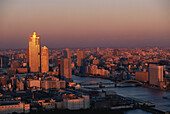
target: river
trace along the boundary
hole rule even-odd
[[[170,99],[163,99],[164,96],[166,96],[170,97],[170,92],[163,91],[149,88],[139,87],[119,87],[115,88],[102,88],[105,89],[113,90],[118,94],[125,97],[131,97],[143,100],[144,101],[149,101],[155,104],[156,105],[155,108],[163,111],[170,111]],[[81,77],[73,75],[72,78],[74,82],[79,83],[85,81],[94,81],[98,82],[111,83],[112,81],[105,79],[97,78],[85,77]],[[138,109],[137,110],[133,110],[125,111],[126,114],[136,113],[140,113],[144,114],[143,113],[149,114],[151,113]]]

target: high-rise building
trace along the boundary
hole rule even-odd
[[[5,56],[1,55],[0,56],[0,68],[7,68],[8,66],[9,58]]]
[[[49,56],[48,49],[45,45],[44,47],[41,47],[41,72],[43,73],[47,73],[49,70]]]
[[[29,36],[29,64],[30,72],[40,72],[40,36],[38,35],[34,32],[33,34]]]
[[[63,58],[71,58],[71,54],[68,48],[67,47],[64,51],[63,49]]]
[[[71,63],[71,59],[69,58],[61,58],[61,68],[60,66],[61,70],[60,69],[61,73],[61,76],[63,76],[67,79],[71,79],[72,78],[72,74]]]
[[[159,87],[161,81],[162,83],[163,81],[163,66],[156,65],[154,64],[150,64],[149,67],[149,83],[154,85],[158,85]]]
[[[61,59],[58,59],[58,69],[59,75],[59,79],[61,79]]]
[[[85,66],[85,52],[84,51],[80,51],[78,48],[77,53],[77,65],[78,67],[83,66]]]
[[[72,74],[71,61],[71,57],[69,49],[68,48],[63,51],[64,54],[62,58],[61,59],[61,63],[60,68],[61,76],[63,76],[67,79],[71,79],[72,78]]]

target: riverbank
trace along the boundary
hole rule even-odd
[[[85,74],[73,74],[80,77],[85,77],[96,78],[105,79],[109,80],[113,82],[115,82],[117,81],[109,77],[103,76],[97,76]],[[168,89],[157,87],[152,87],[151,85],[145,84],[147,85],[144,84],[140,86],[142,86],[142,87],[154,89],[164,91],[170,92],[170,89]]]
[[[74,113],[75,114],[75,113],[79,114],[81,114],[79,113],[84,114],[82,113],[87,114],[102,113],[110,113],[119,114],[123,114],[125,113],[121,110],[117,110],[105,109],[88,109],[84,110],[55,110],[45,111],[31,112],[28,114],[32,114],[47,113],[52,113],[63,114],[67,114],[68,113],[69,114]]]
[[[103,90],[110,90],[114,91],[119,95],[126,97],[128,97],[140,99],[144,101],[149,101],[155,104],[155,106],[154,108],[165,112],[168,111],[170,111],[169,109],[170,105],[169,99],[163,99],[164,96],[170,96],[170,92],[164,91],[162,91],[158,90],[145,87],[140,87],[140,86],[138,87],[131,87],[115,88],[100,88]],[[100,77],[96,78],[96,77],[94,78],[87,76],[84,77],[78,76],[73,75],[72,77],[74,81],[74,82],[79,83],[83,82],[84,81],[94,81],[106,83],[111,83],[112,81],[107,79],[99,78]],[[137,110],[139,109],[135,109],[131,110],[128,110],[126,114],[137,113],[150,114],[150,113],[140,110],[142,109]]]

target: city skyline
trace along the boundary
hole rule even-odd
[[[50,0],[46,1],[42,0],[1,0],[0,3],[0,90],[0,114],[17,113],[55,113],[76,112],[95,113],[96,111],[126,114],[132,113],[137,114],[159,113],[164,114],[170,114],[170,23],[170,0],[67,0]]]
[[[122,1],[123,0],[108,1],[106,2],[102,0],[94,1],[85,0],[87,1],[79,1],[75,0],[71,1],[60,1],[62,0],[55,1],[51,0],[47,2],[43,1],[22,1],[20,0],[13,2],[7,0],[5,1],[1,1],[0,8],[1,9],[0,14],[2,17],[0,21],[1,26],[0,29],[0,40],[1,38],[0,47],[1,49],[12,48],[17,48],[15,49],[24,48],[28,45],[26,40],[29,34],[35,31],[41,35],[41,41],[42,45],[45,45],[50,48],[67,48],[100,47],[153,47],[157,46],[164,47],[168,47],[170,44],[170,10],[169,6],[170,2],[167,0],[149,0],[151,1],[146,0],[140,1],[132,0]]]

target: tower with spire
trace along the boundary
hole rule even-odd
[[[30,72],[40,72],[40,36],[36,34],[36,32],[33,33],[33,34],[29,36],[29,64]]]
[[[28,50],[29,54],[28,52],[29,64],[30,72],[38,72],[47,73],[49,70],[49,61],[48,48],[45,46],[40,48],[40,35],[36,35],[38,34],[35,32],[33,34],[29,36],[29,48]]]

